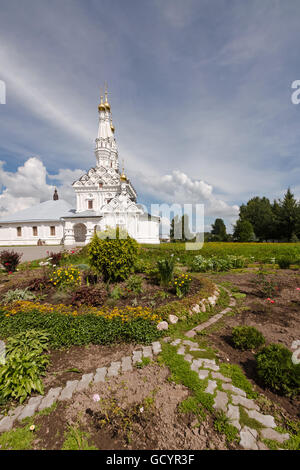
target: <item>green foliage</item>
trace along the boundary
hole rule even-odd
[[[136,368],[141,369],[149,365],[151,361],[150,358],[146,357],[142,357],[142,360],[140,362],[136,362],[135,366]]]
[[[232,442],[236,440],[238,440],[238,432],[237,428],[230,424],[229,418],[226,415],[223,411],[220,411],[215,413],[214,427],[216,431],[220,433],[225,435],[227,442],[231,443]]]
[[[265,347],[256,354],[257,373],[262,380],[265,386],[280,394],[291,396],[296,395],[300,390],[300,364],[294,364],[292,361],[292,353],[287,348],[282,345],[273,343]]]
[[[231,269],[242,268],[246,266],[246,260],[244,257],[240,256],[227,255],[226,257],[222,258],[215,256],[210,257],[206,258],[202,255],[198,255],[194,257],[191,265],[192,271],[196,272],[223,271],[227,271]]]
[[[259,395],[253,389],[251,382],[247,380],[241,368],[237,364],[233,364],[221,363],[220,366],[220,372],[225,376],[231,378],[233,385],[245,391],[248,398],[255,398]]]
[[[235,348],[243,350],[249,350],[257,348],[265,343],[265,339],[261,332],[259,332],[256,328],[249,326],[238,326],[232,329],[232,341]]]
[[[175,259],[173,254],[171,257],[167,259],[162,259],[157,261],[157,265],[159,273],[160,278],[160,282],[162,286],[167,287],[170,282],[172,281],[175,263]]]
[[[4,337],[14,334],[27,331],[31,329],[42,329],[48,333],[51,346],[55,348],[68,347],[72,345],[103,344],[110,344],[116,342],[134,342],[140,344],[148,344],[162,336],[162,334],[157,328],[157,323],[148,319],[140,318],[136,318],[124,323],[120,317],[116,317],[109,319],[92,314],[84,314],[76,316],[70,315],[65,315],[58,312],[46,313],[34,309],[24,314],[20,313],[14,316],[6,317],[4,312],[0,312],[0,326],[1,336]]]
[[[253,281],[254,285],[257,287],[258,291],[262,297],[267,298],[272,298],[276,292],[276,291],[278,287],[273,279],[268,277],[266,275],[262,264],[261,264],[257,273]]]
[[[4,398],[12,398],[18,400],[22,403],[26,398],[29,395],[33,392],[43,393],[43,385],[40,376],[45,375],[45,370],[49,362],[49,358],[42,353],[48,348],[49,336],[43,331],[30,330],[25,333],[20,333],[7,339],[6,348],[6,363],[0,369],[0,392]]]
[[[109,295],[110,295],[110,298],[114,300],[118,300],[122,297],[123,293],[123,291],[120,286],[116,285],[118,286],[114,286]]]
[[[50,282],[56,287],[60,289],[73,288],[78,287],[81,283],[81,277],[80,270],[71,265],[71,266],[64,267],[53,270],[51,275]]]
[[[214,235],[214,241],[225,241],[227,240],[226,227],[224,222],[223,219],[219,218],[217,218],[212,226],[211,234]]]
[[[134,264],[136,260],[138,251],[138,245],[136,241],[128,236],[127,238],[121,238],[118,236],[119,232],[117,230],[117,238],[112,239],[108,238],[102,239],[95,234],[89,246],[89,256],[90,264],[98,273],[102,273],[105,282],[117,282],[127,279],[130,274],[134,269]]]
[[[22,300],[34,300],[37,298],[36,295],[29,291],[27,286],[27,288],[23,289],[16,289],[7,291],[4,295],[2,301],[3,304],[8,304],[15,301]]]
[[[190,285],[192,280],[190,276],[187,274],[183,274],[176,276],[171,284],[173,289],[176,293],[176,296],[181,299],[183,297],[187,295],[190,289]]]
[[[277,259],[278,266],[279,264],[280,269],[289,269],[292,262],[291,258],[286,256],[282,257]]]
[[[139,276],[135,275],[131,275],[133,276],[130,276],[126,283],[126,287],[127,291],[132,292],[135,294],[139,294],[143,292],[142,285],[143,279]]]
[[[8,250],[4,250],[0,252],[0,262],[7,273],[8,272],[14,272],[19,264],[22,254],[17,253],[12,250],[10,251]]]
[[[89,433],[82,431],[76,426],[69,426],[67,431],[65,433],[65,439],[61,450],[99,450],[94,446],[89,444],[88,440],[90,437]]]
[[[36,437],[30,429],[30,425],[26,424],[26,426],[17,428],[0,434],[0,447],[1,451],[6,450],[30,450],[34,441]]]
[[[233,238],[239,242],[246,242],[253,241],[255,240],[255,236],[252,225],[248,220],[238,219],[234,227]]]

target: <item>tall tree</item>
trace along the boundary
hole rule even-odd
[[[238,219],[234,227],[233,237],[236,241],[241,242],[246,242],[253,241],[255,240],[255,236],[252,225],[248,220]]]
[[[262,198],[258,197],[254,197],[248,201],[246,205],[241,205],[240,210],[240,218],[243,220],[248,220],[252,225],[254,232],[256,236],[260,241],[271,239],[273,234],[272,232],[274,223],[274,215],[272,210],[272,206],[268,198],[264,197]]]
[[[279,200],[278,226],[281,237],[290,241],[292,237],[296,232],[299,222],[299,204],[291,191],[289,187],[284,196],[283,200]]]
[[[211,234],[214,235],[214,239],[220,241],[225,241],[227,240],[226,227],[224,222],[223,219],[219,218],[217,218],[212,226]]]

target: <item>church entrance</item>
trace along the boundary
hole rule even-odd
[[[86,226],[82,223],[77,223],[79,224],[74,225],[74,233],[75,243],[84,243],[86,239],[87,230]]]

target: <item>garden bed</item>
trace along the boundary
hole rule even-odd
[[[246,375],[270,401],[270,405],[276,403],[283,407],[288,416],[292,419],[299,419],[300,397],[290,398],[274,393],[263,386],[256,372],[255,351],[242,351],[234,348],[232,342],[232,328],[238,326],[253,326],[263,334],[266,340],[266,344],[275,343],[285,345],[290,351],[294,340],[300,340],[300,325],[299,321],[300,307],[300,291],[298,290],[300,277],[297,272],[290,270],[273,270],[265,276],[275,286],[274,295],[270,297],[262,296],[262,292],[253,282],[257,276],[257,272],[248,272],[236,274],[230,273],[209,276],[216,282],[221,283],[234,291],[246,294],[245,298],[241,299],[235,315],[223,317],[222,322],[218,327],[207,331],[206,337],[220,352],[220,357],[240,366]]]

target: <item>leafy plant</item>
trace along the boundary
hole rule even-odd
[[[260,350],[256,355],[257,374],[263,381],[264,385],[276,392],[284,395],[291,396],[296,395],[300,390],[300,364],[294,364],[292,361],[292,352],[282,345],[273,343]]]
[[[281,270],[282,269],[289,269],[292,262],[291,258],[286,256],[278,258],[277,262]]]
[[[23,255],[19,253],[12,251],[6,250],[4,250],[0,252],[0,261],[7,273],[8,272],[12,272],[16,271],[16,269],[19,263],[21,258]]]
[[[139,294],[143,292],[142,285],[143,279],[139,276],[135,275],[131,275],[133,276],[130,276],[126,283],[126,288],[129,292],[133,292],[135,294]]]
[[[255,349],[264,344],[265,343],[265,339],[261,332],[259,332],[256,328],[249,326],[238,326],[232,329],[232,341],[235,348],[243,350]]]
[[[36,299],[36,295],[29,291],[28,287],[24,289],[20,289],[10,290],[5,293],[3,297],[2,303],[7,304],[19,300],[34,300]]]
[[[95,234],[89,246],[89,256],[90,264],[98,273],[102,273],[105,282],[117,282],[127,279],[133,269],[137,257],[138,245],[136,241],[128,236],[125,238],[120,238],[118,229],[116,233],[116,238],[112,239],[108,238],[102,239]]]
[[[245,257],[241,256],[228,255],[222,258],[217,256],[205,257],[201,255],[196,255],[192,261],[191,265],[191,269],[196,272],[221,271],[227,271],[233,269],[242,268],[246,266],[247,261]]]
[[[171,255],[171,257],[167,259],[162,259],[157,261],[157,265],[159,273],[160,279],[160,283],[165,287],[167,287],[170,282],[172,281],[173,277],[173,273],[175,264],[175,260],[174,256]]]
[[[214,422],[214,427],[216,431],[220,433],[225,435],[226,439],[228,442],[232,442],[237,439],[238,431],[236,427],[235,427],[231,424],[230,423],[229,419],[223,411],[220,411],[215,413],[216,416]]]
[[[182,274],[180,275],[175,277],[172,283],[170,283],[172,286],[173,290],[175,290],[176,295],[179,299],[187,295],[190,289],[190,285],[192,280],[190,276],[187,274]]]
[[[76,268],[71,265],[67,267],[59,268],[53,271],[51,276],[50,281],[54,286],[60,289],[73,288],[81,284],[81,278],[80,269]]]
[[[6,348],[6,363],[0,369],[0,392],[4,398],[12,398],[18,400],[22,403],[26,398],[29,395],[33,392],[43,393],[43,385],[40,377],[45,374],[45,369],[49,363],[49,359],[43,352],[48,349],[49,335],[42,331],[31,330],[25,333],[20,333],[7,339]]]
[[[264,271],[263,265],[261,264],[257,273],[253,281],[254,285],[256,285],[257,288],[260,295],[265,298],[272,298],[276,292],[278,287],[274,281],[273,279],[269,279],[266,275]]]
[[[49,255],[48,259],[53,266],[59,266],[63,258],[63,253],[61,252],[50,252]]]

